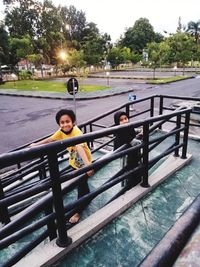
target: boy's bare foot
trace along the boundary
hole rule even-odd
[[[70,223],[74,224],[78,222],[80,218],[80,215],[77,213],[75,213],[69,220]]]

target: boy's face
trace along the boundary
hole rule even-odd
[[[119,119],[119,123],[120,125],[128,123],[129,121],[128,117],[125,115],[121,115]]]
[[[70,117],[67,115],[63,115],[60,117],[59,124],[59,125],[64,132],[66,132],[70,131],[73,127],[74,125],[72,121],[71,117]]]

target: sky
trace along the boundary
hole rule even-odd
[[[164,35],[164,31],[175,34],[178,24],[179,17],[181,17],[181,23],[186,26],[189,21],[196,21],[200,20],[200,0],[129,0],[76,0],[51,0],[56,5],[60,4],[64,6],[74,5],[76,9],[81,10],[85,13],[87,22],[94,22],[102,34],[107,33],[111,35],[112,42],[116,42],[125,31],[128,28],[133,26],[136,20],[140,18],[147,18],[153,27],[155,32],[158,32]],[[3,16],[3,0],[0,0],[0,16]]]

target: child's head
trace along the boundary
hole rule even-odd
[[[61,128],[64,132],[70,132],[73,127],[75,123],[76,117],[74,112],[72,111],[74,110],[62,109],[59,111],[58,111],[55,118],[57,123]]]
[[[127,113],[123,111],[119,111],[115,113],[114,116],[114,121],[116,125],[121,125],[129,122],[129,119]]]

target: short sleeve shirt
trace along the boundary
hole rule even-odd
[[[84,166],[84,163],[78,153],[76,149],[76,146],[70,146],[72,147],[67,147],[67,149],[69,152],[69,163],[72,167],[76,169],[80,168]],[[83,134],[81,130],[76,126],[74,126],[72,131],[68,134],[67,134],[60,130],[62,129],[57,130],[51,137],[52,140],[57,141],[65,139],[79,136]],[[91,152],[86,142],[81,144],[83,147],[89,162],[90,162],[91,164],[92,160]]]

